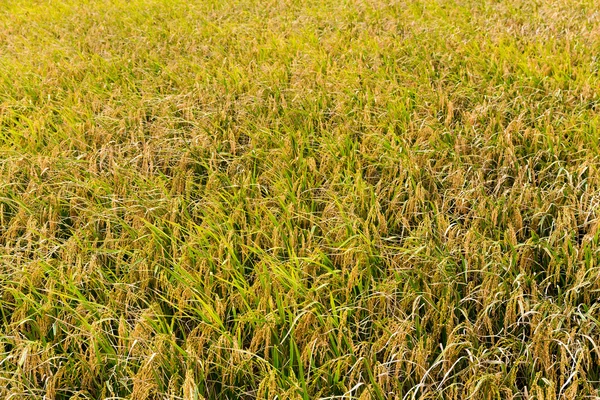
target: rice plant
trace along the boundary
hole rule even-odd
[[[500,399],[547,400],[600,398],[600,11],[595,0],[281,0],[87,0],[4,0],[0,9],[0,397],[7,399],[300,399]]]

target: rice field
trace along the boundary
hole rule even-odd
[[[0,399],[157,399],[365,399],[544,400],[600,398],[600,9],[596,0],[52,0],[3,0],[0,9]]]

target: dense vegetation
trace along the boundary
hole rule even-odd
[[[3,0],[0,14],[0,397],[8,399],[335,399],[551,399],[598,398],[600,381],[600,40],[600,14],[596,0],[429,0],[411,1],[367,0],[133,0]]]

